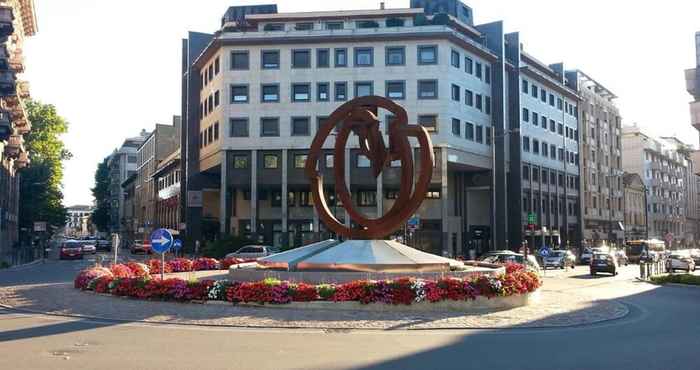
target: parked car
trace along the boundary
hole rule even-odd
[[[95,241],[91,240],[83,240],[78,243],[82,246],[82,250],[83,254],[96,254],[97,250]]]
[[[67,240],[60,244],[59,251],[59,260],[70,259],[83,259],[83,247],[81,243],[77,241],[73,240]]]
[[[677,253],[672,253],[666,260],[666,268],[667,272],[672,272],[676,270],[684,270],[689,273],[692,271],[695,272],[695,263],[693,259],[688,255]]]
[[[619,267],[617,259],[614,253],[604,253],[598,252],[593,254],[590,263],[590,274],[595,275],[599,272],[603,272],[610,273],[617,276]]]
[[[690,257],[692,258],[696,265],[699,264],[700,264],[700,250],[696,249],[694,249],[690,251]]]
[[[619,265],[623,265],[627,266],[629,263],[629,259],[626,254],[627,253],[623,250],[622,249],[615,251],[615,255],[619,264]]]
[[[225,256],[227,258],[231,258],[252,259],[265,257],[273,254],[277,253],[276,248],[270,246],[258,245],[247,245],[242,247],[235,252],[230,253]]]
[[[99,239],[97,240],[96,241],[96,248],[99,252],[100,251],[110,252],[112,248],[112,244],[109,240],[103,239]]]
[[[543,258],[543,268],[546,269],[549,267],[559,268],[564,269],[569,266],[575,268],[576,258],[572,252],[567,250],[553,250],[549,256]]]
[[[151,254],[153,253],[150,241],[138,240],[134,240],[130,247],[130,252],[133,254],[141,253],[146,254]]]
[[[539,272],[540,270],[540,266],[535,256],[530,253],[525,261],[525,255],[508,250],[497,251],[489,252],[483,255],[478,260],[489,263],[498,263],[502,264],[509,263],[517,263],[526,265],[530,269]]]

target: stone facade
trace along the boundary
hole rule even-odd
[[[640,240],[647,239],[647,206],[646,189],[641,177],[635,173],[626,173],[623,175],[624,195],[624,214],[625,236],[625,240]]]

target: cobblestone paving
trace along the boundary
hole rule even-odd
[[[163,323],[256,327],[274,327],[336,329],[409,329],[559,327],[583,325],[624,317],[629,312],[626,306],[612,300],[592,300],[580,294],[543,289],[537,302],[525,307],[467,315],[457,312],[400,312],[315,309],[301,309],[282,306],[251,307],[226,304],[205,304],[146,301],[95,294],[76,290],[68,283],[25,285],[0,289],[0,303],[9,306],[48,313]]]

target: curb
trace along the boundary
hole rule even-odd
[[[669,286],[685,288],[689,288],[696,289],[700,288],[700,285],[687,284],[675,283],[667,283],[661,285]]]

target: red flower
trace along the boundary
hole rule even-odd
[[[304,283],[300,283],[292,286],[290,294],[293,301],[302,302],[314,301],[318,299],[318,294],[315,286]]]

